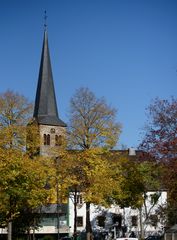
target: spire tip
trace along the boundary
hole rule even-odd
[[[45,9],[44,14],[44,31],[46,31],[47,27],[47,14]]]

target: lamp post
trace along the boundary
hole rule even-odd
[[[59,195],[59,191],[58,187],[59,189],[58,178],[56,178],[56,181],[57,185],[56,183],[57,187],[57,240],[61,239],[60,238],[60,228],[59,230],[60,226],[60,208]]]
[[[59,190],[59,178],[58,180],[59,172],[59,158],[57,158],[59,157],[55,158],[56,170],[56,184],[57,190],[56,188],[57,198],[57,202],[56,200],[57,204],[57,240],[61,239],[60,238],[60,228],[59,230],[60,226],[60,205]]]

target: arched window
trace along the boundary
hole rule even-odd
[[[48,134],[47,137],[47,145],[50,145],[50,134]]]
[[[44,145],[50,145],[50,134],[46,134],[48,135],[44,134]]]
[[[55,146],[61,146],[62,144],[62,136],[60,135],[55,135]]]
[[[48,135],[44,134],[44,145],[47,145],[47,136]]]

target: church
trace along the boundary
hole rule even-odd
[[[50,149],[56,148],[60,149],[63,139],[66,135],[66,130],[67,126],[65,122],[61,120],[58,112],[52,68],[48,40],[48,33],[45,25],[43,42],[40,65],[36,93],[33,117],[38,126],[39,134],[41,139],[39,152],[41,156],[50,156],[54,153]],[[107,209],[100,206],[96,206],[92,204],[90,218],[93,230],[94,230],[96,239],[116,239],[117,237],[121,237],[120,226],[124,229],[127,235],[134,231],[137,237],[139,236],[141,221],[144,221],[140,217],[139,210],[128,207],[122,208],[118,206],[114,205]],[[44,239],[42,238],[57,240],[67,237],[72,237],[74,232],[74,206],[72,196],[66,202],[61,204],[57,196],[55,202],[42,207],[39,212],[41,217],[40,227],[29,234],[35,235],[35,239]],[[147,193],[146,208],[141,209],[142,216],[145,211],[150,210],[153,218],[155,215],[155,210],[160,206],[166,205],[167,194],[165,191],[159,192],[154,192],[152,191]],[[86,207],[81,193],[77,195],[77,228],[79,239],[85,239],[84,237],[86,226]],[[146,227],[148,234],[157,234],[163,231],[163,222],[159,222],[154,226],[147,222]],[[132,149],[125,150],[128,156],[135,158],[138,153],[139,152]],[[151,201],[154,194],[158,194],[159,197],[156,205],[152,206]],[[0,229],[1,234],[7,234],[7,229]]]
[[[59,147],[62,143],[62,139],[66,133],[66,125],[59,117],[56,99],[55,90],[52,72],[48,40],[48,34],[46,28],[44,31],[44,35],[39,72],[36,94],[34,109],[33,117],[35,121],[38,125],[41,142],[40,147],[40,155],[51,155],[51,149],[55,147]],[[42,221],[42,228],[35,232],[38,237],[41,237],[47,234],[58,235],[58,237],[65,236],[69,234],[68,204],[62,204],[59,211],[58,206],[59,204],[55,203],[41,209]]]
[[[50,150],[54,147],[59,147],[66,132],[66,124],[59,117],[56,99],[54,83],[49,49],[47,28],[44,31],[44,35],[39,74],[35,101],[34,112],[33,116],[39,127],[40,138],[42,139],[40,147],[40,155],[46,155],[51,154]],[[139,214],[137,210],[129,208],[122,209],[118,206],[113,206],[109,209],[105,209],[100,207],[99,212],[97,206],[91,206],[91,220],[93,228],[98,233],[102,234],[102,235],[110,233],[114,239],[117,237],[117,232],[118,224],[129,226],[127,231],[132,232],[132,231],[138,234],[140,226],[139,225]],[[72,236],[74,229],[74,208],[72,199],[68,199],[68,203],[60,205],[60,211],[58,211],[58,203],[54,204],[50,204],[47,208],[44,207],[41,211],[42,216],[42,221],[41,223],[42,227],[35,231],[35,236],[38,238],[48,235],[52,236],[56,239],[66,236]],[[77,229],[80,234],[85,232],[85,205],[81,195],[78,195],[77,204],[78,211],[77,222]],[[159,222],[159,226],[148,226],[148,232],[160,232],[163,226]],[[167,196],[166,197],[166,192],[161,192],[157,206],[165,204]],[[153,192],[148,193],[147,203],[149,210],[151,207],[150,203]],[[127,154],[135,156],[137,151],[130,149]]]

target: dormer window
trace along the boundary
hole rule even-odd
[[[50,134],[44,134],[44,145],[50,145]]]
[[[60,135],[55,135],[55,146],[61,146],[62,144],[62,136]]]

